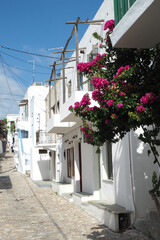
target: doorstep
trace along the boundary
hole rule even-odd
[[[35,183],[38,187],[43,188],[47,187],[50,188],[52,187],[52,181],[46,180],[36,180],[38,181],[33,181],[33,183]]]
[[[56,182],[52,181],[52,190],[59,195],[62,196],[62,194],[67,193],[72,193],[73,191],[73,185],[65,182]]]
[[[73,201],[76,205],[81,206],[82,203],[88,203],[86,202],[90,201],[94,199],[93,195],[88,193],[83,192],[79,192],[75,193],[74,191],[73,196]]]
[[[120,231],[121,231],[127,228],[132,224],[133,220],[133,212],[125,209],[125,208],[116,204],[113,204],[106,201],[97,200],[95,201],[90,201],[88,202],[88,206],[83,207],[84,210],[89,214],[94,217],[103,224],[105,225],[112,230],[117,232]]]

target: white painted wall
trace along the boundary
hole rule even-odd
[[[81,147],[82,155],[82,186],[83,192],[89,193],[94,195],[96,200],[100,195],[99,188],[99,175],[97,154],[95,154],[95,149],[91,146],[86,143],[82,143]],[[78,98],[79,99],[74,99],[75,92],[77,89],[77,82],[75,81],[76,77],[76,66],[75,62],[67,63],[67,67],[73,67],[73,70],[69,69],[65,69],[65,76],[67,77],[66,84],[66,90],[65,88],[66,96],[66,101],[63,105],[61,109],[60,115],[60,119],[63,121],[71,113],[68,111],[68,107],[73,104],[77,101],[81,100],[82,96],[88,91],[88,84],[83,84],[83,95],[81,90]],[[77,126],[76,130],[72,131],[69,133],[64,135],[62,148],[59,150],[61,153],[63,161],[62,164],[62,170],[63,180],[71,184],[72,180],[67,177],[67,160],[65,160],[63,155],[65,150],[73,146],[74,148],[75,172],[75,176],[73,182],[74,182],[74,189],[77,193],[79,190],[79,166],[78,143],[78,139],[73,140],[72,137],[74,135],[79,135],[80,124],[79,122],[79,126]],[[103,29],[105,24],[101,25],[91,25],[89,26],[79,44],[79,48],[85,47],[85,53],[80,55],[80,62],[88,62],[88,55],[92,50],[93,46],[98,43],[98,47],[101,43],[92,36],[93,32],[98,32],[101,36],[105,34]],[[113,4],[113,0],[104,0],[100,8],[94,18],[94,20],[104,19],[104,24],[107,19],[108,20],[113,19],[114,15]],[[68,89],[67,85],[71,79],[71,87],[72,91],[71,97],[68,96]],[[63,87],[61,81],[61,103],[63,103]],[[73,143],[69,145],[64,141],[67,139],[71,139],[68,141],[73,141]],[[103,50],[99,48],[98,51],[99,53],[103,53]],[[114,199],[114,192],[112,188],[112,195]],[[73,53],[72,57],[75,57],[75,53]],[[86,79],[84,76],[84,82]],[[66,154],[67,157],[67,151]]]
[[[149,158],[147,152],[149,148],[149,147],[141,142],[137,139],[137,134],[141,133],[141,129],[136,130],[138,131],[132,132],[131,133],[131,143],[132,147],[131,156],[133,170],[134,186],[134,193],[136,205],[136,214],[138,218],[146,217],[146,214],[147,210],[151,210],[155,209],[155,204],[151,198],[151,197],[148,192],[148,191],[152,189],[152,175],[153,171],[157,171],[157,166],[153,164],[154,159],[152,154]]]

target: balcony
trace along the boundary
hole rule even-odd
[[[69,106],[74,105],[74,103],[78,101],[78,102],[81,101],[82,97],[87,93],[89,93],[90,97],[91,97],[92,92],[86,91],[88,92],[84,91],[74,91],[71,96],[67,101],[67,102],[62,105],[60,111],[60,121],[63,122],[73,122],[80,123],[81,121],[81,119],[80,118],[75,116],[73,113],[68,110]],[[92,100],[91,102],[91,106],[94,106],[98,104],[96,102]]]
[[[56,146],[56,136],[52,134],[50,134],[45,131],[37,131],[36,134],[36,145],[38,145],[40,147],[47,147],[45,148],[52,146]]]
[[[160,43],[160,31],[158,31],[157,25],[160,21],[160,0],[143,0],[129,1],[132,5],[127,8],[127,4],[123,2],[125,9],[122,10],[118,4],[119,0],[115,0],[115,20],[117,24],[111,36],[112,45],[117,48],[151,48],[155,46]]]
[[[49,120],[47,124],[47,132],[50,133],[64,134],[69,132],[70,131],[74,129],[76,124],[73,122],[60,122],[60,114],[54,114]]]

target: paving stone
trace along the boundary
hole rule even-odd
[[[12,153],[8,153],[4,156],[0,157],[0,215],[0,239],[7,240],[14,240],[18,239],[23,240],[81,240],[85,239],[116,240],[149,240],[143,234],[134,230],[129,230],[123,233],[116,233],[111,231],[103,225],[72,203],[57,195],[49,188],[44,188],[38,187],[27,175],[23,175],[16,171],[13,164],[14,162]]]

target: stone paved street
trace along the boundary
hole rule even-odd
[[[30,178],[17,172],[13,164],[13,154],[7,153],[6,155],[0,158],[0,239],[5,240],[14,240],[18,239],[23,240],[64,240],[101,239],[112,240],[116,239],[121,240],[148,240],[148,238],[134,230],[128,230],[124,233],[115,233],[109,230],[104,226],[99,224],[96,220],[88,215],[72,203],[67,202],[66,200],[58,196],[49,188],[40,188],[32,182]]]

